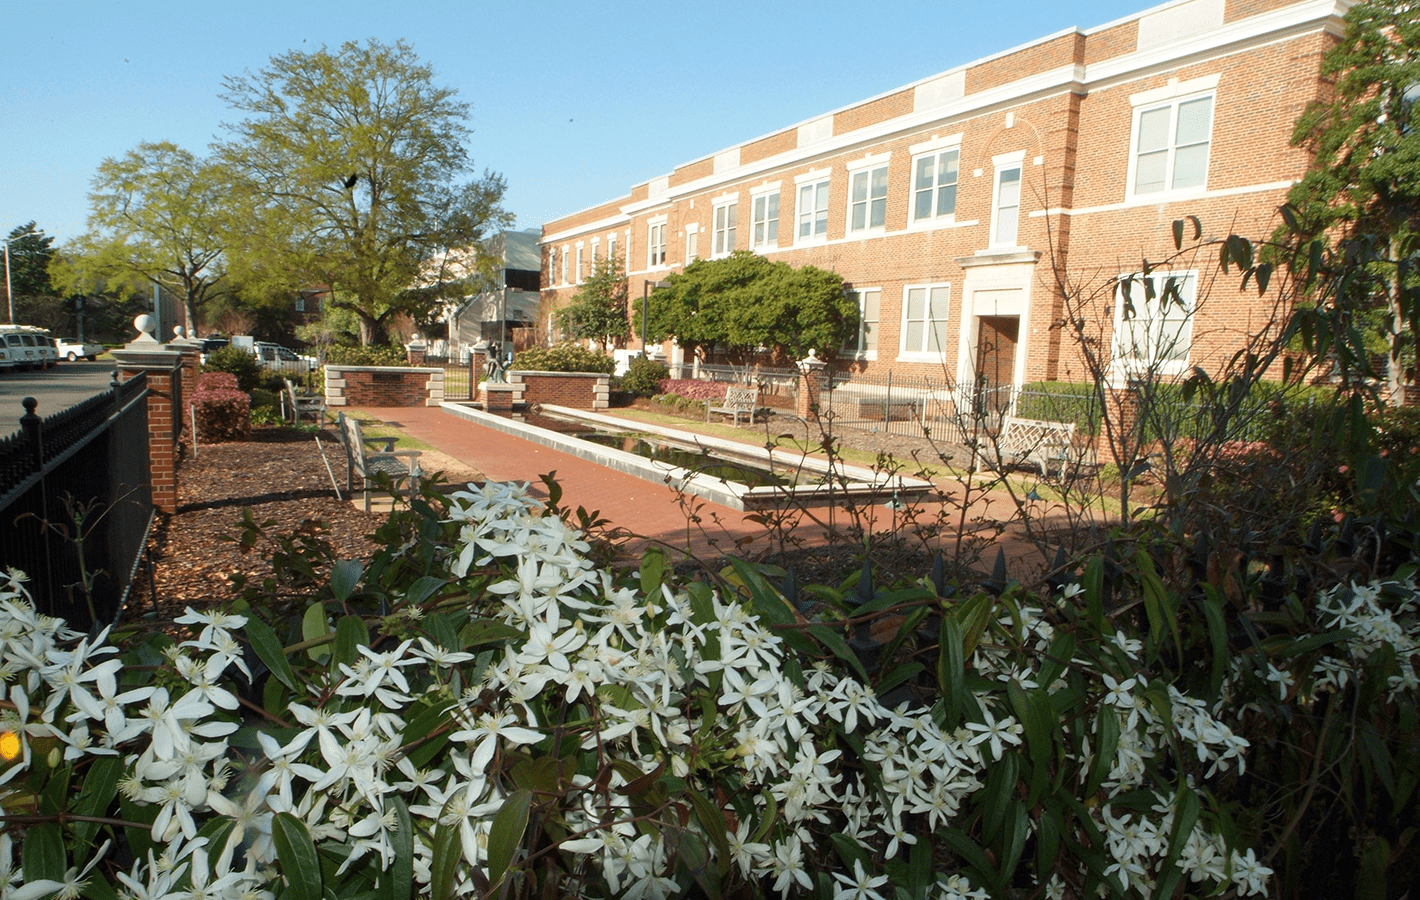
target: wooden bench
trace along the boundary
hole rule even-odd
[[[300,425],[302,414],[309,414],[317,425],[323,425],[326,411],[326,406],[324,398],[320,396],[300,396],[290,378],[283,378],[284,385],[283,402],[294,425]]]
[[[389,479],[393,496],[399,496],[401,482],[408,478],[410,498],[417,491],[418,481],[422,474],[417,461],[422,451],[394,449],[395,438],[368,438],[363,435],[359,421],[340,412],[338,419],[341,440],[347,455],[347,491],[353,491],[354,475],[359,474],[363,482],[364,504],[366,512],[371,510],[371,495],[376,477],[384,473]],[[373,445],[379,449],[368,449]]]
[[[740,416],[744,414],[752,425],[759,405],[759,391],[757,387],[732,386],[727,387],[726,396],[718,405],[712,400],[707,404],[706,421],[710,423],[712,413],[720,413],[732,416],[736,428]]]
[[[1001,463],[1018,463],[1024,461],[1032,463],[1040,468],[1042,475],[1049,475],[1052,465],[1058,468],[1063,477],[1068,465],[1075,461],[1073,442],[1075,423],[1054,422],[1006,416],[1003,420],[1001,430],[995,442],[995,449]]]

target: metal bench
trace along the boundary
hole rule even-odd
[[[1007,416],[1003,418],[1001,430],[995,442],[994,448],[1001,464],[1029,462],[1040,468],[1042,475],[1048,475],[1052,466],[1058,468],[1062,477],[1073,460],[1075,423],[1044,421]]]
[[[718,405],[712,400],[707,404],[706,421],[710,423],[712,413],[719,413],[732,416],[736,428],[741,415],[746,416],[752,425],[759,403],[759,391],[757,387],[729,386],[724,399]]]
[[[338,419],[341,440],[347,455],[347,491],[353,491],[354,474],[359,474],[363,482],[364,504],[366,512],[371,510],[371,495],[375,478],[382,474],[389,477],[392,496],[399,497],[401,482],[408,478],[410,498],[417,491],[418,481],[422,474],[417,461],[422,451],[394,449],[395,438],[368,438],[364,436],[359,421],[340,412]],[[368,449],[372,445],[383,445],[374,450]]]
[[[318,426],[323,424],[326,411],[325,399],[321,396],[300,396],[290,378],[283,378],[284,385],[283,404],[294,425],[300,425],[302,414],[310,415]]]

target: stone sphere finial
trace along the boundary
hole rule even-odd
[[[153,316],[146,314],[139,314],[133,321],[133,325],[140,333],[140,335],[147,335],[156,338],[156,333],[157,323]]]
[[[175,337],[179,339],[184,339],[186,336],[185,328],[181,325],[176,325],[173,330]]]

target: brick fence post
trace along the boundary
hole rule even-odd
[[[819,409],[822,390],[825,377],[826,363],[818,359],[814,350],[810,349],[808,357],[797,364],[800,373],[799,388],[796,400],[795,414],[806,422],[815,423],[819,421]]]
[[[180,391],[175,395],[176,413],[180,420],[178,431],[186,434],[191,440],[191,421],[187,408],[196,390],[198,377],[201,367],[201,342],[188,338],[177,338],[166,345],[167,349],[178,352],[181,357]]]
[[[121,381],[126,381],[144,371],[147,375],[148,397],[148,419],[151,492],[154,506],[165,513],[175,513],[177,505],[177,466],[182,417],[181,407],[183,386],[182,352],[163,346],[147,330],[153,326],[152,316],[140,315],[134,322],[141,335],[120,350],[113,351]]]

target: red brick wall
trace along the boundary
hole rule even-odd
[[[443,370],[435,368],[387,368],[326,366],[326,399],[329,406],[410,407],[437,405],[443,398]]]
[[[147,398],[151,491],[154,507],[166,513],[175,513],[177,506],[177,466],[182,419],[180,411],[182,375],[180,365],[172,368],[145,365],[125,366],[120,362],[119,379],[124,382],[146,371],[148,394]]]
[[[509,380],[526,384],[523,398],[526,403],[551,404],[583,409],[606,408],[608,404],[609,376],[586,373],[569,373],[522,371],[514,370],[509,373]]]

